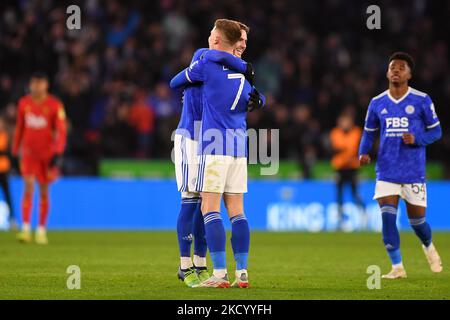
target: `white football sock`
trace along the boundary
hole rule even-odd
[[[215,277],[220,278],[224,278],[227,274],[227,270],[225,269],[214,269],[213,274]]]
[[[191,257],[180,257],[180,261],[181,269],[187,269],[193,267],[193,266],[192,262]]]
[[[46,228],[43,226],[38,226],[37,231],[39,233],[46,233]]]
[[[240,276],[240,275],[244,273],[245,274],[247,274],[247,270],[245,269],[239,269],[241,270],[236,270],[236,274]]]
[[[195,255],[194,254],[193,261],[194,265],[197,267],[206,267],[206,257],[202,257]]]
[[[31,230],[30,225],[29,223],[23,223],[22,227],[22,231],[29,232]]]

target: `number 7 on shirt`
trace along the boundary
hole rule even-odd
[[[228,79],[240,79],[240,84],[235,98],[233,103],[231,107],[231,110],[234,110],[236,107],[242,93],[245,81],[245,78],[243,74],[237,73],[227,74]]]

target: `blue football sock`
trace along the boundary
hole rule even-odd
[[[177,222],[177,230],[179,249],[180,253],[180,257],[190,257],[191,255],[192,232],[193,224],[193,216],[198,204],[199,198],[183,198],[181,202],[181,207]]]
[[[247,220],[244,214],[240,214],[235,216],[230,219],[231,222],[232,232],[231,242],[236,263],[236,270],[247,269],[248,265],[248,256],[250,241],[250,234],[249,225]]]
[[[226,235],[224,226],[219,212],[209,212],[203,216],[204,220],[206,240],[213,264],[213,269],[226,269],[226,254],[225,250],[226,244]]]
[[[397,216],[397,207],[390,205],[384,205],[380,207],[382,215],[382,227],[383,241],[391,261],[393,265],[401,264],[402,260],[400,249],[400,238],[399,233],[396,222]]]
[[[409,219],[411,227],[412,227],[416,234],[424,245],[427,247],[431,244],[432,240],[432,232],[430,226],[426,221],[425,217],[417,219]]]
[[[194,213],[193,224],[194,247],[194,255],[201,257],[206,257],[207,249],[207,245],[205,233],[205,226],[201,209],[201,200],[200,200]]]

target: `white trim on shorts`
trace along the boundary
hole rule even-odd
[[[195,184],[197,176],[198,169],[197,156],[197,148],[198,142],[179,134],[175,134],[174,143],[174,153],[175,171],[178,191],[183,192],[195,192]]]

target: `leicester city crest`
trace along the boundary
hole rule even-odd
[[[415,110],[414,106],[413,105],[409,105],[405,108],[405,112],[408,114],[413,114]]]

